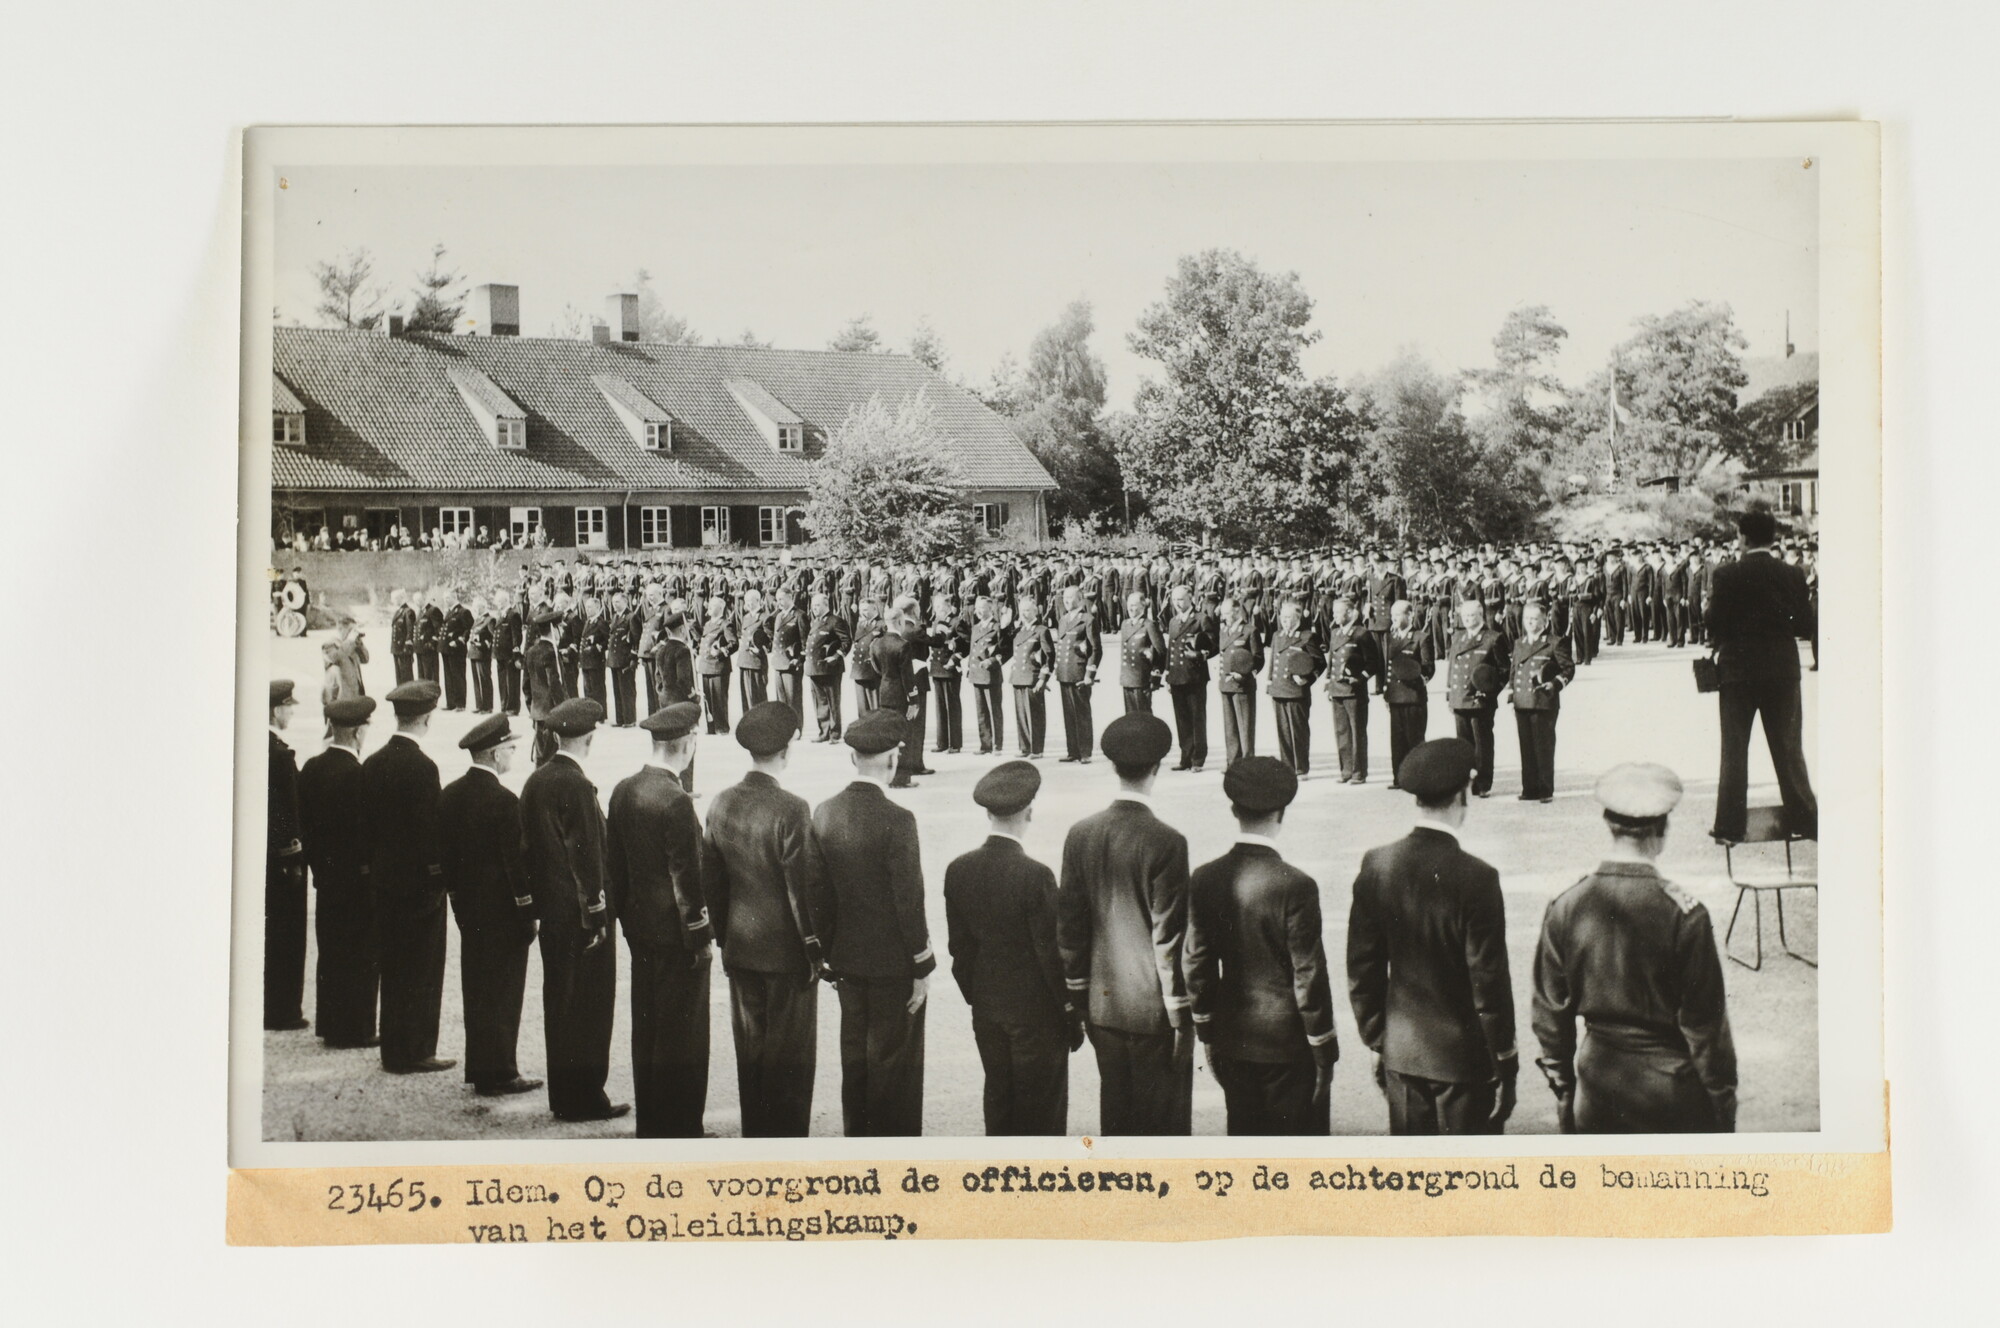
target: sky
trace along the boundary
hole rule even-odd
[[[948,374],[982,385],[1006,352],[1022,359],[1033,336],[1076,297],[1092,301],[1114,409],[1126,407],[1148,365],[1125,342],[1142,309],[1160,298],[1179,256],[1216,246],[1239,250],[1267,270],[1296,272],[1314,305],[1307,371],[1351,380],[1412,349],[1450,370],[1490,364],[1492,335],[1510,308],[1545,304],[1571,333],[1556,371],[1575,384],[1603,365],[1637,319],[1699,298],[1729,303],[1754,355],[1781,355],[1787,312],[1799,351],[1817,350],[1817,177],[1787,160],[1467,162],[494,167],[317,166],[286,170],[276,209],[274,294],[282,322],[316,323],[313,263],[366,245],[393,303],[408,308],[415,276],[439,241],[469,285],[492,280],[520,286],[524,335],[550,335],[569,305],[595,314],[644,267],[664,304],[706,337],[732,339],[746,329],[782,347],[821,348],[853,315],[868,313],[893,350],[926,318],[944,340]]]

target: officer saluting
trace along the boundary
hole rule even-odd
[[[1656,864],[1683,787],[1673,772],[1660,765],[1631,763],[1616,767],[1599,778],[1595,791],[1611,835],[1611,853],[1593,873],[1553,900],[1545,915],[1535,961],[1533,1026],[1544,1055],[1538,1061],[1557,1100],[1564,1133],[1733,1132],[1736,1118],[1737,1065],[1727,1012],[1723,974],[1706,908],[1683,889],[1659,875]]]
[[[381,1058],[384,1069],[397,1074],[442,1071],[457,1063],[436,1056],[446,952],[445,893],[437,817],[440,788],[438,769],[419,745],[441,693],[438,683],[420,679],[394,688],[386,697],[397,716],[398,732],[362,764],[365,807],[371,838],[371,877],[376,894],[381,946]]]
[[[1042,778],[1034,765],[1017,759],[993,768],[975,786],[974,801],[988,812],[989,836],[982,846],[955,859],[947,869],[944,888],[953,976],[972,1011],[974,1036],[984,1071],[984,1120],[988,1136],[1066,1134],[1068,1094],[1067,1057],[1083,1044],[1082,1024],[1068,997],[1057,938],[1057,884],[1049,868],[1026,855],[1022,840]]]
[[[1230,1135],[1328,1135],[1330,1128],[1329,1105],[1333,1070],[1339,1054],[1316,882],[1282,859],[1274,841],[1299,784],[1296,774],[1279,759],[1251,756],[1226,771],[1223,786],[1240,830],[1230,852],[1191,873],[1184,963],[1194,1025],[1226,1102]]]

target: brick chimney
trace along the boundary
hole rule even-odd
[[[392,338],[399,338],[404,335],[406,323],[405,317],[401,312],[387,314],[383,324],[385,334]]]
[[[511,284],[487,283],[473,288],[455,331],[463,335],[519,336],[521,329],[519,287]]]
[[[612,341],[635,342],[641,341],[639,315],[639,296],[635,293],[617,293],[606,297],[606,318],[610,328]]]

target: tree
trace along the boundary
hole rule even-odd
[[[1546,306],[1536,305],[1511,310],[1493,339],[1495,367],[1469,371],[1466,380],[1484,396],[1488,409],[1478,427],[1486,446],[1500,448],[1517,457],[1548,461],[1563,435],[1566,421],[1567,395],[1562,383],[1554,376],[1551,365],[1568,334]]]
[[[865,313],[852,318],[828,344],[828,350],[850,352],[879,353],[883,350],[880,332],[873,326],[871,314]]]
[[[1620,472],[1640,480],[1665,475],[1689,477],[1700,473],[1713,459],[1740,453],[1742,441],[1738,425],[1736,392],[1748,382],[1739,354],[1747,346],[1728,305],[1696,300],[1666,315],[1640,317],[1637,332],[1617,348],[1614,363],[1620,401],[1633,416],[1629,426],[1621,425],[1617,462]]]
[[[1464,543],[1512,538],[1522,533],[1533,517],[1532,491],[1510,450],[1480,446],[1460,409],[1464,379],[1442,373],[1414,353],[1406,352],[1379,373],[1363,381],[1359,389],[1366,402],[1367,445],[1365,468],[1373,517],[1400,540]]]
[[[372,257],[365,246],[343,252],[334,262],[316,262],[312,270],[321,294],[315,311],[329,326],[352,329],[374,329],[383,317],[380,305],[385,293],[380,287],[370,287],[373,276]]]
[[[641,341],[671,344],[700,345],[703,340],[684,317],[668,312],[653,285],[650,272],[643,267],[636,270],[634,281],[635,292],[638,297],[638,317]]]
[[[589,314],[570,303],[566,303],[562,313],[550,326],[550,335],[557,338],[576,340],[593,340],[593,328],[605,325],[604,319]]]
[[[822,456],[809,463],[805,525],[830,555],[915,561],[959,555],[972,548],[976,527],[966,476],[927,396],[921,391],[891,408],[878,395],[855,407],[831,433]]]
[[[1124,520],[1124,479],[1112,438],[1102,424],[1108,380],[1104,364],[1087,344],[1094,330],[1093,310],[1088,300],[1078,299],[1067,306],[1057,321],[1038,332],[1031,344],[1025,369],[1006,356],[997,370],[989,403],[1008,418],[1016,434],[1056,480],[1057,490],[1048,497],[1048,516],[1055,529],[1103,527],[1110,519]]]
[[[733,342],[726,342],[718,338],[715,344],[719,346],[732,345],[740,348],[753,349],[770,349],[774,343],[757,338],[752,330],[745,328]]]
[[[944,372],[948,357],[940,337],[927,318],[920,320],[910,339],[909,352],[910,356],[941,376]]]
[[[1738,458],[1751,471],[1788,469],[1799,464],[1810,447],[1806,442],[1789,442],[1785,437],[1785,426],[1818,399],[1818,380],[1813,379],[1774,388],[1741,407],[1737,418]]]
[[[447,250],[441,242],[433,248],[429,270],[418,273],[414,304],[406,326],[407,332],[446,334],[453,332],[465,306],[466,292],[462,284],[462,274],[445,269],[443,260]]]
[[[1141,382],[1131,422],[1118,439],[1118,456],[1127,484],[1148,501],[1157,524],[1169,534],[1210,533],[1228,542],[1323,541],[1353,515],[1344,498],[1363,433],[1344,391],[1330,378],[1308,381],[1301,364],[1302,351],[1319,337],[1307,328],[1313,306],[1294,273],[1266,274],[1237,252],[1215,249],[1182,258],[1162,300],[1144,310],[1128,342],[1134,352],[1161,365],[1164,377]]]

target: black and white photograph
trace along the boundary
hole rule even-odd
[[[1050,1141],[1216,1156],[1277,1136],[1297,1155],[1399,1148],[1752,1151],[1881,1140],[1878,311],[1871,302],[1873,138],[1852,125],[1741,126],[593,131],[254,130],[246,137],[239,836],[233,1069],[242,1155],[280,1164],[289,1145],[673,1140],[671,1157],[756,1156],[816,1139]]]

